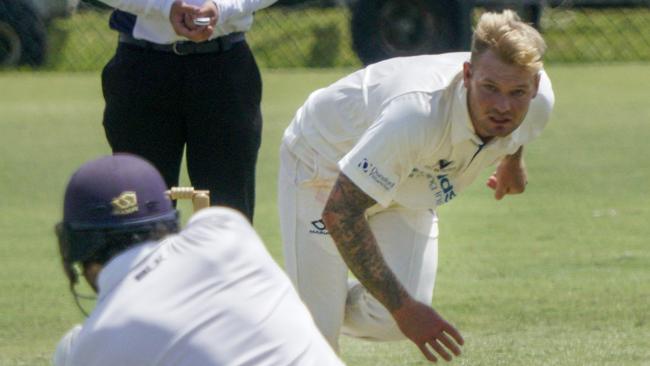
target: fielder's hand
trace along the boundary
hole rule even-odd
[[[511,159],[507,157],[502,159],[493,175],[489,177],[486,183],[487,186],[495,191],[494,196],[496,200],[501,200],[506,194],[519,194],[524,192],[527,182],[527,174],[523,159]]]
[[[185,3],[180,0],[176,0],[172,5],[170,13],[170,22],[176,34],[195,42],[202,42],[208,40],[213,33],[218,17],[218,10],[213,1],[209,1],[200,7],[193,6]],[[194,19],[199,17],[208,17],[212,20],[208,26],[198,26],[193,23]]]
[[[451,324],[446,321],[433,309],[429,306],[416,301],[411,300],[392,313],[401,331],[412,341],[416,344],[427,359],[432,362],[437,362],[437,357],[432,353],[431,348],[441,357],[447,361],[451,361],[452,356],[449,351],[458,357],[461,353],[459,345],[463,345],[464,341],[461,335]]]

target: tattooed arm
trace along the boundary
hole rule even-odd
[[[458,344],[463,344],[463,340],[458,331],[441,317],[429,306],[414,300],[399,281],[385,261],[365,216],[365,210],[377,203],[341,172],[331,192],[322,215],[326,227],[348,267],[368,291],[389,310],[402,332],[418,346],[427,359],[436,362],[436,358],[428,347],[430,347],[446,360],[451,360],[451,356],[444,346],[456,355],[460,355],[460,349],[449,336],[453,337]]]
[[[363,285],[391,312],[399,308],[410,296],[387,265],[378,246],[365,216],[365,211],[377,202],[359,188],[344,174],[340,174],[331,192],[322,216],[328,231],[335,242],[341,255],[349,268]]]

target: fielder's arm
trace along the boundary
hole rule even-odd
[[[377,202],[367,195],[346,176],[341,172],[331,192],[322,215],[326,227],[348,267],[367,290],[391,312],[399,308],[410,296],[386,263],[378,246],[365,215],[365,211]]]
[[[460,356],[460,349],[457,344],[463,345],[463,339],[459,332],[428,305],[418,302],[411,297],[384,260],[365,215],[365,210],[377,203],[343,174],[340,174],[331,192],[322,215],[326,227],[348,267],[369,292],[389,310],[401,331],[416,344],[428,360],[436,362],[437,358],[431,353],[430,347],[448,362],[452,357],[448,351]]]

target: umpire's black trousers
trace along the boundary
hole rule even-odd
[[[187,149],[186,156],[190,181],[196,189],[208,189],[211,193],[211,204],[228,206],[238,209],[252,221],[255,198],[255,167],[261,139],[262,121],[260,107],[262,85],[259,70],[246,42],[242,40],[227,51],[219,53],[195,54],[179,56],[171,52],[150,50],[129,44],[120,43],[114,56],[105,67],[102,74],[102,84],[105,101],[104,126],[106,135],[113,152],[127,152],[139,155],[151,161],[160,171],[168,186],[177,186],[184,147]]]

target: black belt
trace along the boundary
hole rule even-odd
[[[236,32],[207,41],[198,43],[190,41],[178,41],[171,44],[159,44],[134,38],[130,35],[125,33],[119,33],[119,42],[140,47],[145,49],[164,52],[171,52],[177,55],[202,54],[209,53],[219,53],[227,51],[233,48],[233,46],[245,39],[244,32]]]

